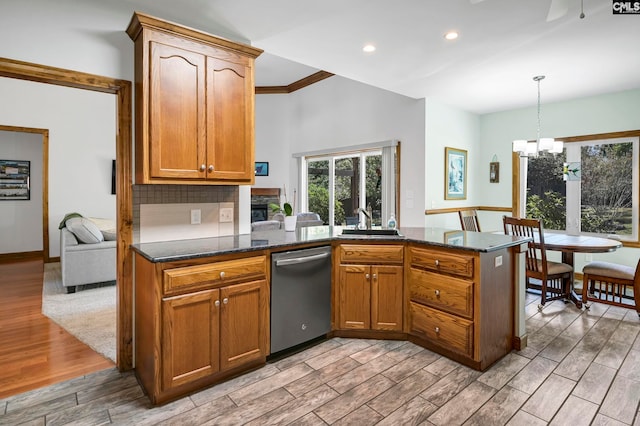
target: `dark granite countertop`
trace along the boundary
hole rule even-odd
[[[421,243],[426,245],[481,252],[489,252],[517,245],[529,240],[523,238],[491,233],[481,233],[447,229],[418,227],[414,228],[400,227],[400,236],[356,235],[341,235],[343,227],[335,226],[300,227],[294,232],[287,232],[283,230],[264,231],[232,236],[133,244],[132,249],[153,263],[193,259],[224,254],[247,252],[261,250],[295,249],[295,246],[309,243],[330,244],[333,240],[348,241],[396,241]]]

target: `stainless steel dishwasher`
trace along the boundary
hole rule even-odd
[[[331,247],[327,246],[271,254],[271,354],[288,349],[327,334],[330,330],[331,312]]]

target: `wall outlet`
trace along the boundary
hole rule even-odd
[[[588,262],[592,262],[593,260],[593,254],[589,253],[588,252],[585,256],[585,261]]]
[[[219,211],[219,221],[220,223],[224,223],[233,222],[233,208],[226,207],[224,208],[220,208]]]
[[[494,261],[494,264],[496,268],[502,265],[503,263],[503,257],[501,256],[497,256]]]
[[[191,216],[190,222],[192,225],[195,224],[201,224],[201,209],[191,209],[190,212],[190,218]]]

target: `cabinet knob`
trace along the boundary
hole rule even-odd
[[[437,332],[437,335],[440,331],[440,328],[436,326],[434,330],[436,334]]]
[[[368,274],[365,274],[366,279],[370,279],[370,274],[366,273]]]
[[[374,273],[373,275],[373,279],[376,280],[377,278],[377,274]]]
[[[200,169],[200,171],[204,172],[206,170],[206,166],[205,164],[201,164]]]
[[[213,172],[214,171],[214,167],[213,165],[209,165],[208,170],[209,172]]]
[[[435,260],[435,266],[439,266],[439,260]]]
[[[440,290],[435,289],[437,290],[435,290],[435,295],[439,297],[440,295]]]
[[[219,273],[221,279],[223,279],[225,276],[225,272],[223,271],[221,271],[220,274]]]
[[[228,304],[228,298],[224,298],[223,300],[223,304],[226,304],[224,305]]]
[[[220,306],[220,301],[218,300],[217,299],[214,303],[215,306],[218,307]]]

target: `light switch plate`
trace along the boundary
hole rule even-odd
[[[219,209],[219,221],[220,223],[224,223],[233,222],[233,208],[225,207]]]
[[[199,209],[191,209],[190,212],[191,219],[190,222],[192,225],[195,224],[201,224],[201,210]]]

